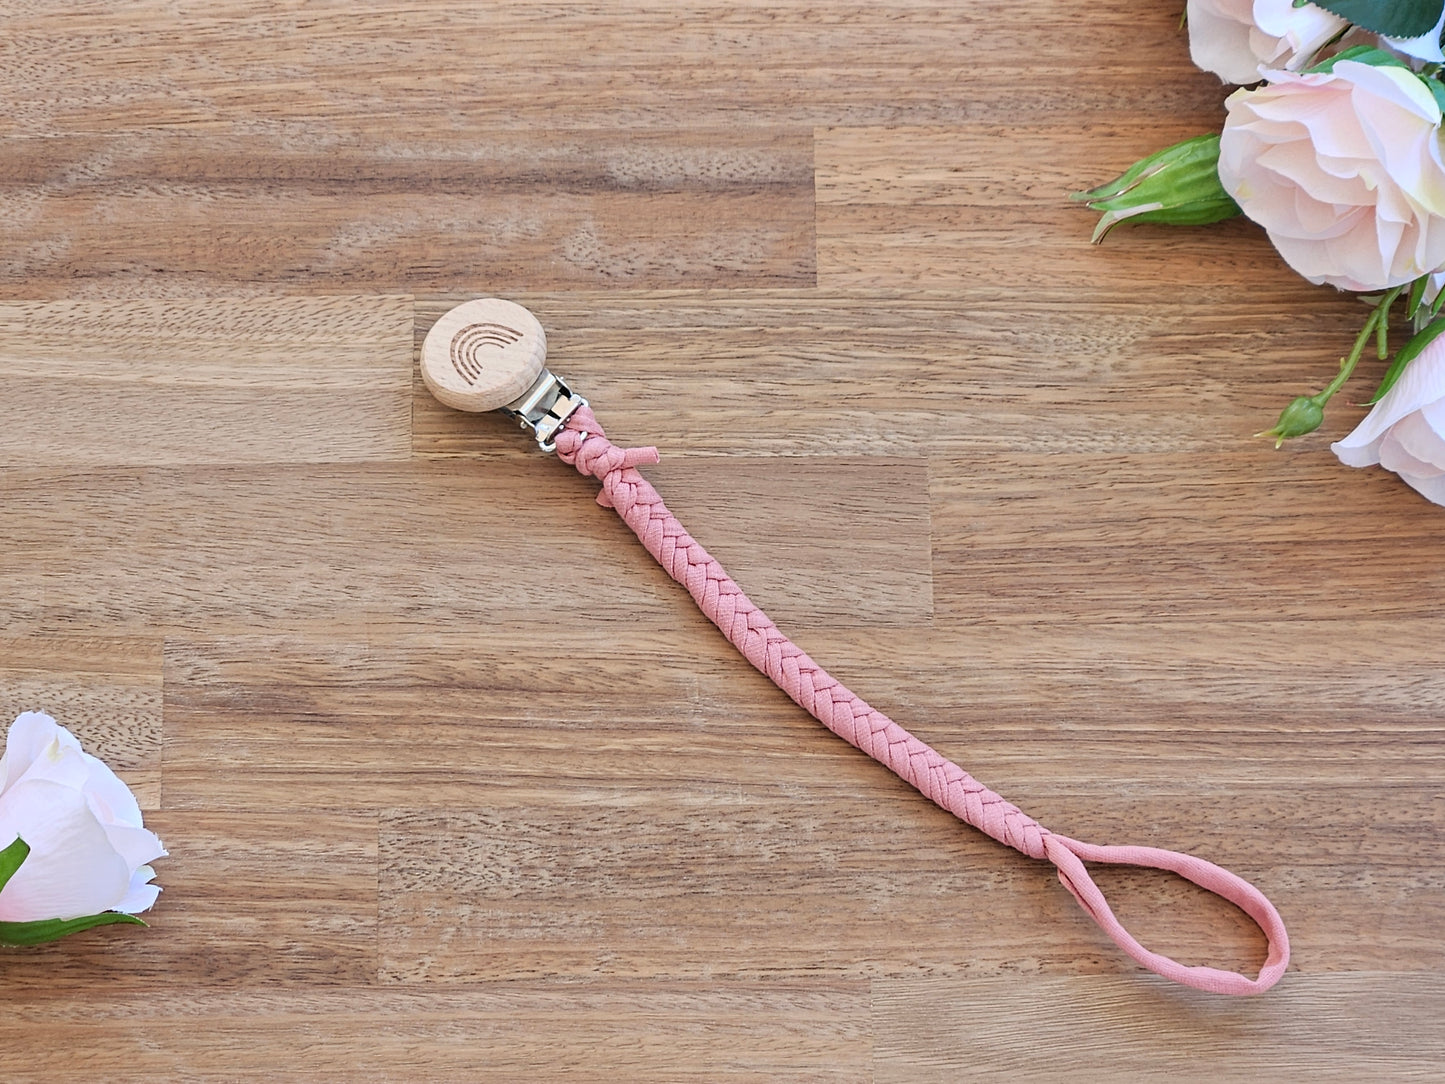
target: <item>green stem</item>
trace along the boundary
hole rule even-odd
[[[1342,358],[1338,374],[1325,389],[1310,399],[1322,407],[1348,381],[1360,359],[1367,344],[1372,336],[1378,336],[1382,344],[1388,328],[1388,311],[1405,287],[1399,286],[1386,292],[1372,311],[1356,339],[1348,356]]]

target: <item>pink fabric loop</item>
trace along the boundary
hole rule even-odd
[[[1285,972],[1289,959],[1289,939],[1282,920],[1272,903],[1254,886],[1228,870],[1192,855],[1144,846],[1101,846],[1050,833],[1045,842],[1047,857],[1057,868],[1060,881],[1112,940],[1141,965],[1173,981],[1214,993],[1237,995],[1257,994],[1271,988]],[[1176,873],[1239,907],[1262,929],[1268,944],[1267,960],[1254,980],[1238,973],[1202,966],[1188,966],[1143,947],[1123,928],[1084,866],[1085,861],[1155,868]]]
[[[1277,911],[1257,888],[1228,871],[1193,856],[1155,848],[1097,846],[1056,835],[844,687],[787,638],[669,512],[654,488],[634,467],[659,461],[656,448],[621,449],[609,442],[589,407],[579,409],[554,438],[559,458],[602,483],[599,503],[616,511],[670,576],[687,588],[701,610],[751,663],[826,727],[895,772],[930,799],[989,836],[1033,858],[1050,861],[1058,868],[1060,880],[1104,931],[1137,962],[1173,981],[1216,993],[1243,994],[1262,992],[1278,981],[1289,961],[1288,937]],[[1146,866],[1174,872],[1240,907],[1261,927],[1269,943],[1267,959],[1257,978],[1211,968],[1187,966],[1145,949],[1122,927],[1083,865],[1088,861]]]

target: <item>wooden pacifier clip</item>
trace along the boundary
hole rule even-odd
[[[545,368],[546,336],[539,322],[523,307],[497,298],[470,301],[448,312],[429,330],[420,353],[425,385],[444,404],[465,411],[503,410],[535,435],[540,448],[602,483],[598,503],[615,510],[669,575],[687,589],[701,610],[751,663],[830,730],[893,771],[934,802],[996,840],[1057,868],[1060,881],[1113,941],[1145,967],[1173,981],[1215,993],[1252,995],[1275,985],[1289,961],[1288,936],[1277,910],[1257,888],[1228,870],[1189,854],[1142,846],[1107,846],[1082,842],[1050,831],[847,689],[791,642],[747,597],[717,561],[689,535],[636,467],[658,462],[656,448],[620,448],[609,441],[587,401]],[[1085,861],[1131,865],[1169,870],[1237,905],[1260,927],[1268,941],[1267,959],[1256,977],[1205,966],[1188,966],[1142,947],[1121,925],[1087,871]]]

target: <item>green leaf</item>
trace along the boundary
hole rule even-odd
[[[142,926],[148,925],[135,916],[116,912],[106,912],[99,914],[66,920],[55,919],[24,922],[0,922],[0,944],[27,946],[49,942],[74,933],[99,926],[113,924],[130,924]]]
[[[1424,328],[1402,347],[1389,367],[1374,395],[1368,400],[1366,405],[1373,405],[1385,396],[1398,380],[1409,363],[1445,331],[1445,319],[1439,319]]]
[[[1349,60],[1381,67],[1387,66],[1404,68],[1408,67],[1404,61],[1394,54],[1371,46],[1359,45],[1346,49],[1307,69],[1307,73],[1331,73],[1338,61]]]
[[[46,943],[83,930],[110,924],[130,924],[145,927],[146,923],[133,915],[116,912],[104,912],[99,914],[69,919],[54,919],[23,922],[0,922],[0,944],[25,946]],[[0,851],[0,890],[5,886],[30,853],[30,847],[18,836],[12,843]]]
[[[18,836],[12,843],[0,851],[0,890],[4,887],[18,869],[30,852],[29,846]]]
[[[1431,92],[1437,104],[1441,109],[1443,114],[1445,114],[1445,85],[1440,82],[1435,78],[1425,78],[1424,80],[1428,88]]]
[[[1429,281],[1429,276],[1421,276],[1412,283],[1408,296],[1407,305],[1407,319],[1414,320],[1423,300],[1423,296]]]
[[[99,926],[119,923],[146,926],[145,922],[132,915],[115,912],[104,912],[99,914],[64,920],[54,919],[23,922],[0,922],[0,944],[21,945],[34,945],[52,941],[76,932]],[[12,843],[0,851],[0,890],[5,886],[30,853],[30,847],[18,836]]]
[[[1411,38],[1420,36],[1432,30],[1445,10],[1445,0],[1309,0],[1317,7],[1333,13],[1366,30],[1396,38]]]

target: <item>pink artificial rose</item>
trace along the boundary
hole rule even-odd
[[[1445,335],[1428,344],[1406,367],[1396,383],[1348,436],[1330,447],[1347,466],[1363,467],[1378,464],[1395,473],[1433,503],[1445,504]]]
[[[1247,84],[1259,81],[1261,68],[1296,69],[1305,65],[1313,55],[1349,26],[1344,19],[1311,5],[1296,7],[1293,0],[1187,0],[1187,18],[1191,57],[1196,65],[1219,76],[1224,83]]]
[[[1397,286],[1445,267],[1445,172],[1441,149],[1441,109],[1421,79],[1405,68],[1340,60],[1329,73],[1266,72],[1267,86],[1234,92],[1226,101],[1228,112],[1220,143],[1219,178],[1247,216],[1264,227],[1287,264],[1310,281],[1353,291],[1371,291]]]
[[[149,883],[155,872],[147,863],[166,854],[158,838],[142,826],[141,812],[129,788],[96,757],[83,752],[76,738],[44,713],[26,712],[17,717],[8,731],[4,756],[0,758],[0,848],[21,837],[31,850],[0,892],[0,921],[17,922],[78,918],[113,910],[133,914],[151,908],[161,889]]]

